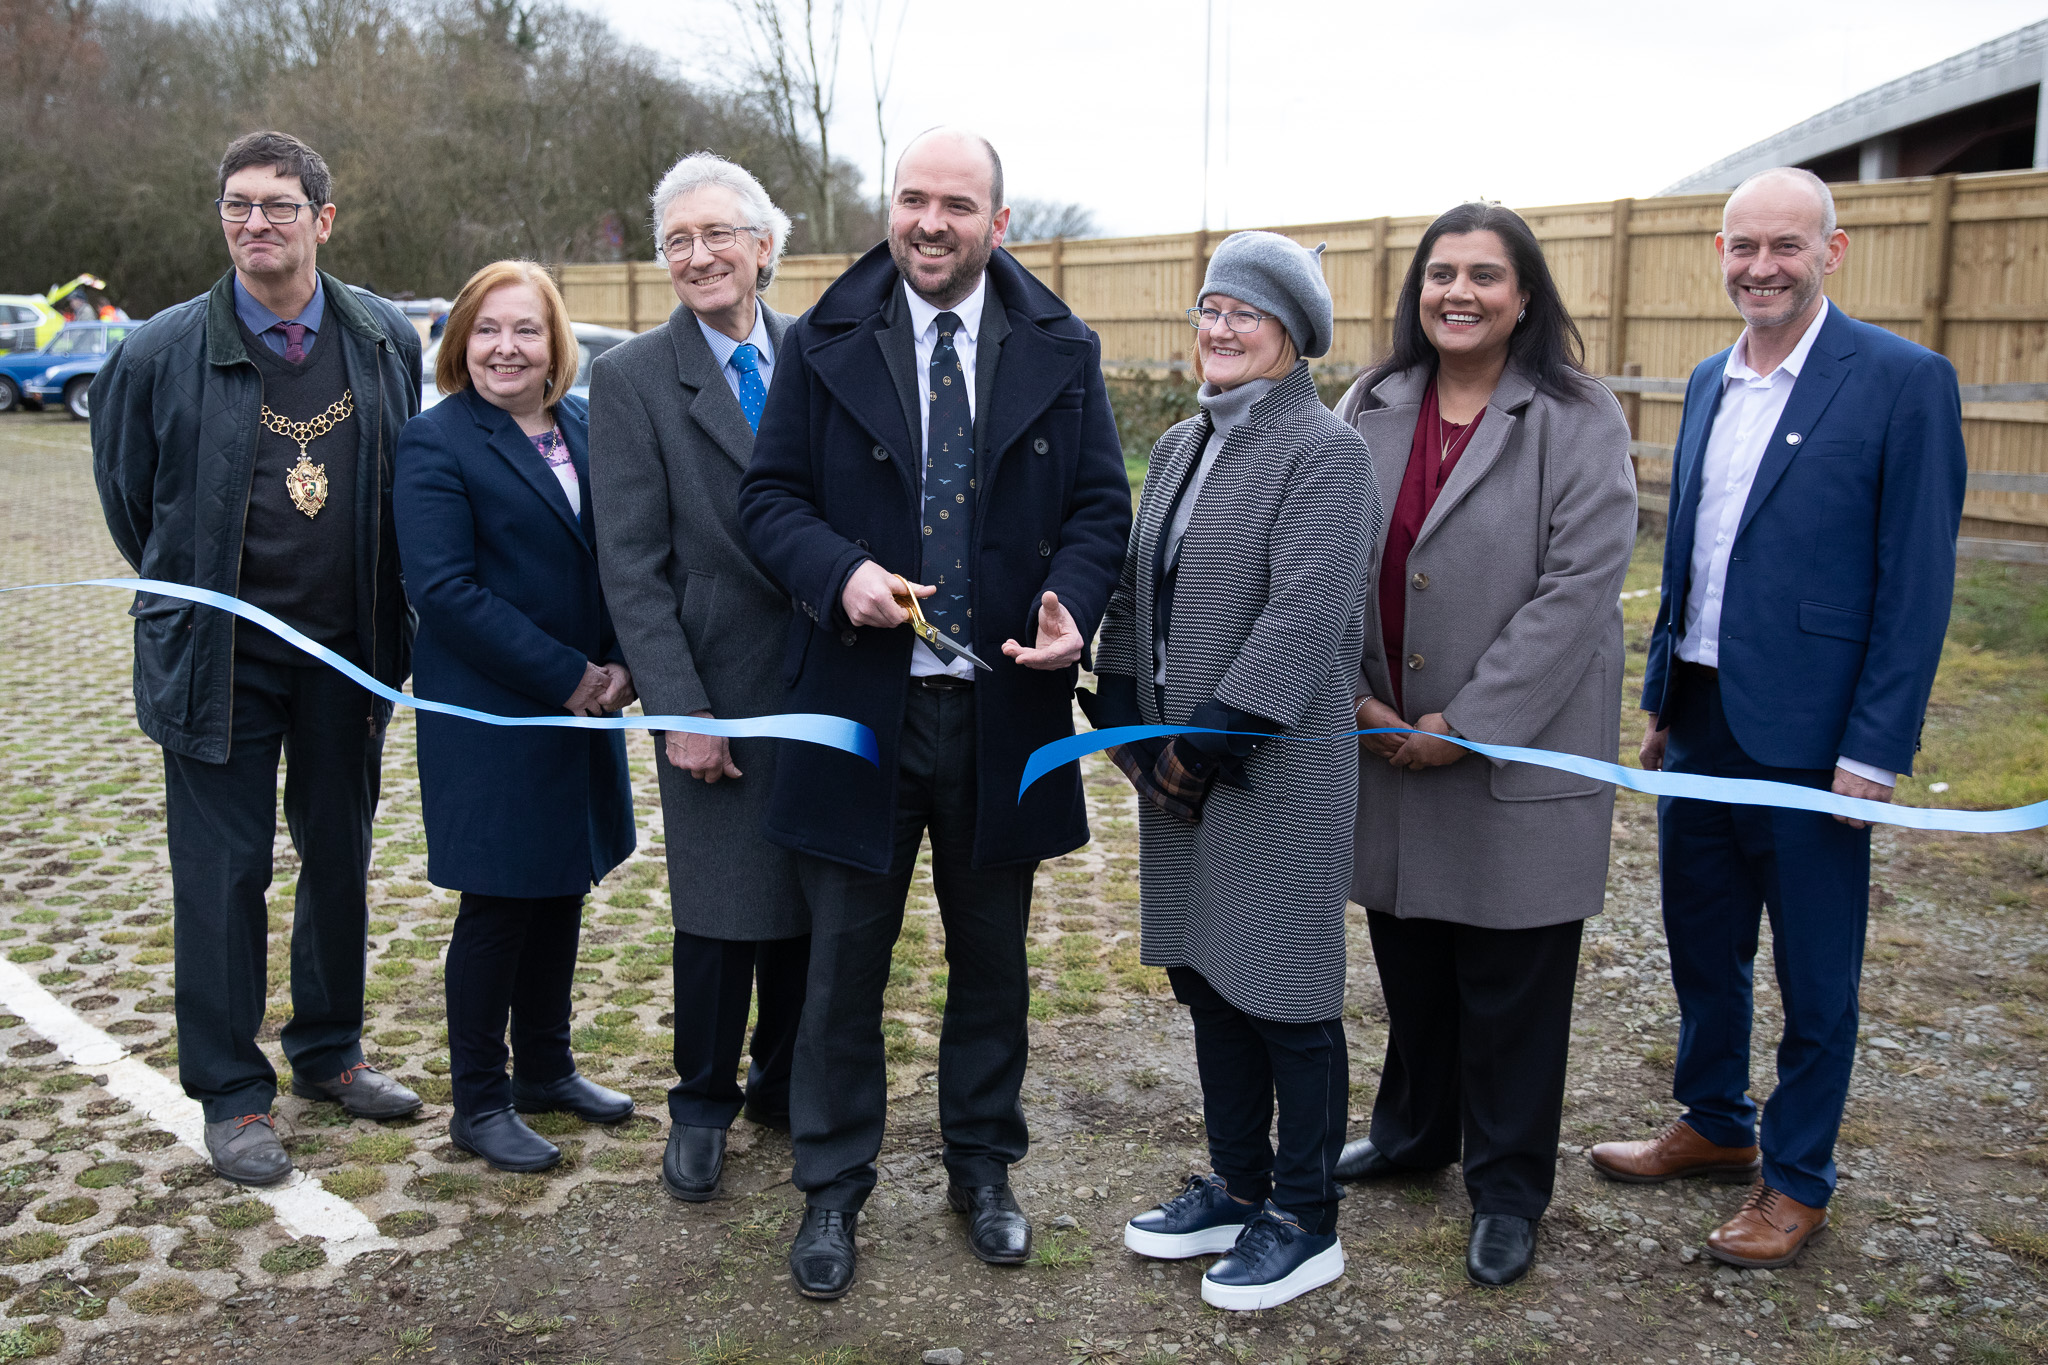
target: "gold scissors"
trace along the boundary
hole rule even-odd
[[[917,637],[935,650],[943,650],[963,658],[984,671],[993,672],[992,668],[969,649],[943,636],[923,615],[916,596],[911,592],[908,582],[900,575],[893,575],[898,588],[891,596],[909,614],[909,623]]]

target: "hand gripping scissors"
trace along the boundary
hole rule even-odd
[[[944,636],[923,615],[916,596],[912,593],[906,580],[900,575],[893,575],[898,588],[892,592],[892,598],[909,614],[909,622],[916,636],[936,651],[945,651],[963,658],[984,671],[993,672],[992,668],[969,649]]]

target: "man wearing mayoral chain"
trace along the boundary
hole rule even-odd
[[[1078,768],[1070,764],[1017,797],[1025,759],[1037,747],[1070,734],[1075,673],[1116,580],[1130,524],[1130,496],[1093,332],[1000,247],[1008,223],[999,158],[984,138],[944,127],[916,138],[897,164],[886,242],[855,263],[785,335],[740,500],[740,518],[755,554],[796,603],[783,666],[786,710],[840,713],[870,726],[879,741],[879,765],[816,745],[783,747],[765,821],[768,838],[795,850],[814,932],[790,1096],[796,1182],[808,1204],[790,1256],[796,1288],[810,1298],[840,1298],[854,1281],[856,1216],[873,1188],[887,1110],[881,1000],[920,844],[928,833],[950,977],[941,1033],[938,1086],[949,1207],[967,1216],[969,1247],[985,1262],[1010,1265],[1029,1256],[1031,1229],[1007,1182],[1029,1143],[1019,1097],[1028,1047],[1026,935],[1035,866],[1088,839]]]
[[[94,380],[94,472],[111,537],[141,576],[229,593],[266,610],[394,688],[407,676],[412,640],[390,511],[399,428],[419,410],[421,377],[418,333],[392,305],[316,269],[316,253],[336,222],[328,165],[307,145],[281,132],[254,132],[231,143],[220,166],[217,209],[233,268],[207,293],[163,312],[133,333]],[[176,999],[181,1085],[204,1108],[206,1148],[219,1175],[246,1185],[274,1184],[292,1170],[269,1117],[278,1077],[256,1040],[266,1012],[267,890],[272,880],[280,753],[287,762],[283,809],[298,858],[291,953],[291,1017],[280,1036],[296,1095],[339,1102],[355,1117],[389,1119],[417,1111],[420,1097],[365,1064],[361,1047],[371,829],[390,705],[267,631],[214,608],[142,592],[135,601],[135,703],[141,729],[164,749],[167,829],[174,890]]]

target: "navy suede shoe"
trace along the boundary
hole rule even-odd
[[[1293,1216],[1270,1202],[1248,1222],[1232,1251],[1213,1264],[1202,1278],[1201,1295],[1203,1301],[1215,1307],[1235,1311],[1253,1311],[1275,1307],[1339,1278],[1346,1269],[1342,1248],[1335,1234],[1309,1234]]]
[[[1223,1181],[1213,1174],[1189,1176],[1184,1192],[1128,1220],[1122,1236],[1127,1249],[1155,1259],[1178,1259],[1229,1252],[1236,1243],[1247,1221],[1257,1214],[1258,1206],[1238,1202],[1229,1195]]]

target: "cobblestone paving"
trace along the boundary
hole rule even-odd
[[[1024,1097],[1036,1144],[1014,1181],[1040,1232],[1033,1266],[1002,1272],[972,1261],[945,1214],[931,1082],[947,975],[927,879],[918,884],[887,994],[893,1106],[880,1187],[864,1216],[861,1282],[840,1305],[807,1304],[790,1294],[781,1260],[802,1199],[787,1185],[787,1140],[737,1124],[724,1198],[712,1205],[675,1206],[655,1186],[669,1073],[668,930],[659,815],[646,740],[633,740],[641,851],[592,898],[577,977],[575,1047],[586,1071],[635,1094],[644,1115],[613,1130],[543,1119],[571,1159],[549,1176],[498,1175],[450,1150],[439,968],[454,899],[425,883],[410,718],[392,728],[375,852],[368,1049],[431,1101],[418,1121],[377,1126],[286,1096],[276,1110],[301,1169],[374,1219],[392,1246],[340,1266],[317,1241],[295,1241],[253,1200],[10,1016],[0,1023],[0,1362],[53,1352],[97,1362],[292,1361],[914,1361],[934,1347],[993,1362],[1597,1361],[1817,1365],[2048,1360],[2042,1044],[2048,1037],[2048,839],[1881,834],[1867,958],[1864,1045],[1843,1137],[1835,1229],[1777,1274],[1716,1268],[1698,1249],[1740,1191],[1606,1185],[1583,1167],[1584,1146],[1666,1124],[1676,1020],[1657,912],[1653,807],[1629,796],[1619,806],[1608,913],[1588,925],[1557,1192],[1530,1280],[1504,1293],[1473,1290],[1460,1272],[1467,1204],[1455,1171],[1354,1191],[1341,1221],[1351,1271],[1339,1285],[1264,1315],[1219,1315],[1195,1298],[1201,1263],[1151,1264],[1120,1250],[1118,1224],[1205,1164],[1187,1019],[1136,956],[1135,820],[1126,787],[1099,763],[1088,783],[1096,843],[1042,870],[1033,919],[1033,1062]],[[103,589],[0,595],[0,953],[164,1075],[176,1075],[160,758],[132,725],[126,597]],[[0,585],[124,572],[100,528],[81,427],[57,418],[0,417]],[[1372,1098],[1385,1017],[1356,911],[1349,1000],[1355,1133]],[[279,840],[267,1040],[287,1015],[292,855]],[[1768,1089],[1776,998],[1760,972],[1756,1086]],[[1626,603],[1632,646],[1639,648],[1654,598]],[[1654,585],[1655,564],[1641,555],[1629,589]]]

